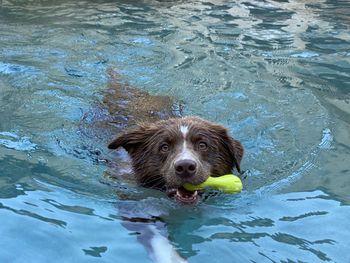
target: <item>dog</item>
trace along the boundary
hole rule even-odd
[[[118,134],[118,136],[110,139],[107,147],[114,152],[119,148],[125,149],[130,158],[125,158],[124,154],[114,154],[112,160],[106,160],[111,177],[120,180],[134,181],[129,178],[134,179],[141,186],[156,189],[161,191],[181,205],[192,206],[200,202],[202,193],[198,191],[188,191],[183,187],[183,183],[199,184],[203,182],[210,176],[219,176],[230,173],[235,169],[241,173],[240,165],[244,152],[242,144],[237,140],[231,137],[227,129],[220,125],[197,117],[181,117],[182,106],[173,99],[167,96],[155,96],[139,89],[131,87],[126,83],[122,83],[121,78],[116,70],[109,70],[110,81],[104,95],[103,104],[106,108],[107,114],[96,114],[93,123],[97,133],[108,130],[107,134]],[[155,262],[167,263],[178,262],[188,262],[176,250],[167,237],[167,223],[163,218],[164,214],[153,213],[151,208],[135,208],[141,200],[135,200],[124,191],[117,192],[119,198],[118,207],[118,212],[123,221],[123,226],[130,231],[137,234],[137,239],[147,251],[150,258]]]

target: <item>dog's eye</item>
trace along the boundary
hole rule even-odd
[[[164,152],[168,152],[170,147],[169,146],[167,143],[163,143],[160,148],[161,151]]]
[[[199,150],[203,150],[203,151],[207,149],[208,147],[207,143],[203,141],[200,141],[198,144],[198,146]]]

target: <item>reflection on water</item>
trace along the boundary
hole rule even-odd
[[[148,257],[141,245],[137,243],[135,235],[123,228],[117,211],[121,204],[151,210],[167,222],[170,239],[183,255],[190,257],[190,262],[203,262],[210,257],[221,262],[244,261],[267,262],[272,261],[347,262],[345,249],[349,246],[346,220],[349,216],[349,168],[347,160],[350,153],[349,120],[350,46],[349,21],[350,5],[348,1],[272,1],[228,1],[224,0],[192,1],[62,1],[24,1],[2,0],[0,9],[0,208],[3,238],[1,242],[1,261],[12,261],[20,247],[23,252],[19,261],[30,258],[34,262],[62,258],[88,261],[100,257],[107,261],[115,259],[115,255],[138,262]],[[125,81],[152,94],[172,96],[183,103],[185,114],[195,114],[226,125],[235,137],[242,141],[246,149],[243,168],[250,171],[245,183],[245,192],[238,196],[218,196],[194,209],[179,208],[160,194],[132,188],[126,190],[136,192],[145,199],[138,202],[117,200],[113,187],[100,183],[105,167],[96,154],[108,155],[105,146],[112,132],[94,126],[90,116],[103,118],[108,114],[99,108],[108,82],[109,68],[117,68]],[[67,244],[63,250],[56,250],[62,244]]]

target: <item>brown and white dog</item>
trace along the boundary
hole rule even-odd
[[[190,183],[196,185],[202,183],[210,176],[219,176],[231,173],[235,167],[240,173],[240,164],[243,154],[243,148],[240,142],[232,138],[228,133],[227,129],[220,125],[206,121],[197,117],[186,117],[182,118],[172,118],[151,123],[140,124],[135,128],[124,133],[108,145],[108,149],[116,149],[122,147],[128,152],[131,158],[134,175],[136,179],[142,186],[155,188],[163,190],[171,197],[184,204],[194,204],[200,199],[197,191],[192,192],[185,190],[182,186],[186,183]]]
[[[98,132],[107,132],[109,138],[111,133],[120,135],[109,143],[108,148],[114,150],[120,147],[126,150],[131,159],[132,172],[125,175],[124,171],[128,171],[129,159],[125,161],[124,154],[115,156],[114,160],[106,160],[109,165],[109,170],[118,170],[108,173],[113,174],[112,178],[125,179],[129,181],[133,176],[140,185],[161,190],[182,204],[193,205],[199,201],[201,195],[196,191],[192,192],[186,190],[182,187],[184,183],[198,184],[204,182],[209,176],[219,176],[230,173],[235,167],[240,173],[240,164],[243,154],[243,148],[240,142],[232,138],[223,126],[195,117],[180,117],[181,107],[177,107],[173,100],[167,96],[154,96],[144,91],[131,87],[126,83],[121,83],[119,74],[114,70],[109,71],[110,81],[104,97],[103,104],[109,114],[97,114],[93,123]],[[120,201],[118,207],[120,217],[124,220],[123,225],[130,231],[137,233],[137,239],[144,247],[153,261],[162,263],[173,262],[188,262],[180,256],[167,237],[167,224],[161,219],[163,215],[151,214],[148,208],[144,211],[135,210],[127,201],[128,195],[120,193]]]

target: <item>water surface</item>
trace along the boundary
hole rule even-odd
[[[142,200],[131,204],[161,215],[167,226],[169,238],[178,251],[192,262],[348,262],[350,201],[349,157],[350,149],[350,108],[349,104],[350,72],[350,5],[348,1],[252,1],[222,1],[12,1],[2,0],[0,10],[0,215],[1,221],[0,258],[2,262],[78,262],[149,262],[146,251],[137,241],[136,234],[124,228],[118,209],[120,203],[112,183],[106,184],[103,175],[107,167],[96,158],[95,151],[106,153],[107,131],[81,133],[81,121],[101,103],[108,83],[108,69],[117,68],[125,82],[156,95],[168,95],[183,103],[185,115],[197,115],[227,126],[234,137],[242,141],[246,151],[242,167],[249,171],[244,192],[236,196],[219,195],[193,209],[178,206],[161,194],[130,186],[130,190],[142,196]]]

